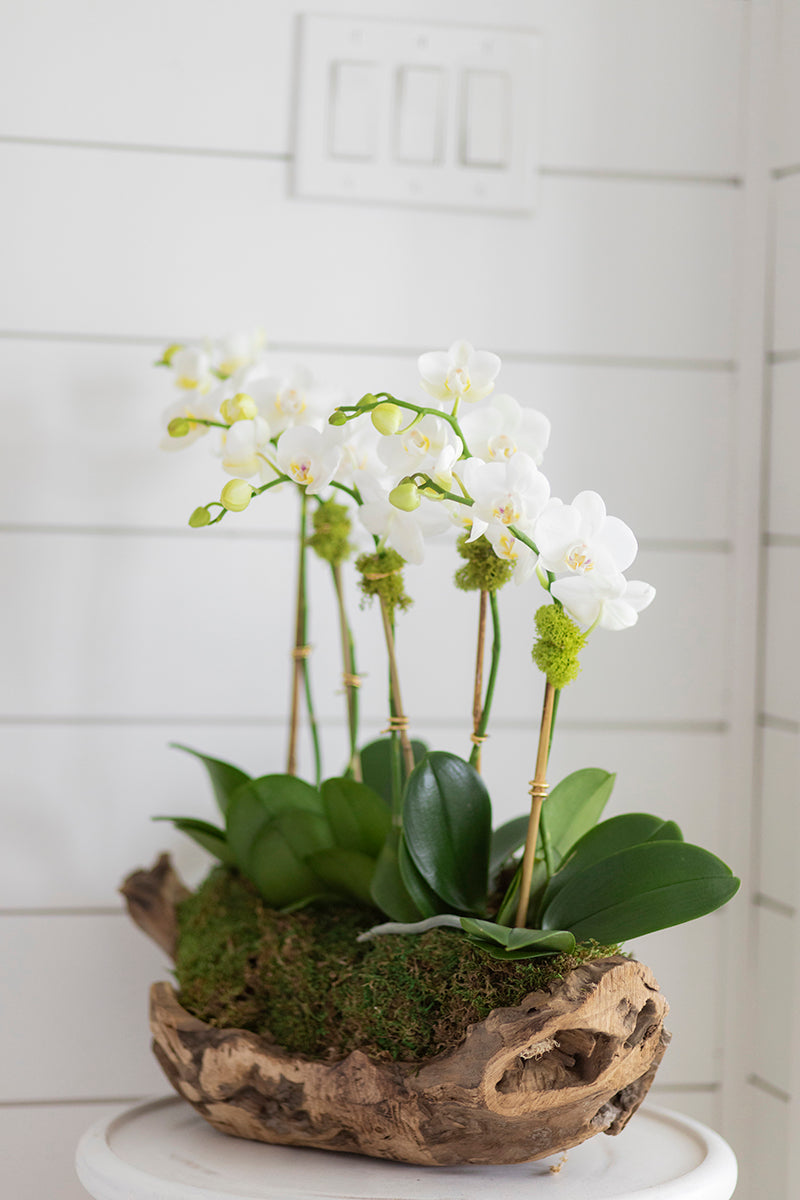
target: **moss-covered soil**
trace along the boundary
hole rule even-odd
[[[494,1008],[514,1006],[528,993],[557,980],[580,963],[618,953],[618,948],[588,943],[577,947],[575,954],[508,962],[495,961],[451,929],[434,929],[418,937],[388,936],[357,944],[356,935],[384,918],[378,913],[341,904],[307,908],[287,915],[266,907],[248,881],[226,868],[217,868],[179,910],[180,940],[175,964],[182,1006],[212,1026],[244,1028],[271,1039],[290,1051],[335,1061],[359,1046],[374,1057],[419,1061],[458,1044],[469,1025],[486,1017]]]

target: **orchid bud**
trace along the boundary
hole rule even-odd
[[[340,409],[336,409],[328,418],[328,424],[332,426],[344,426],[348,421],[348,415]]]
[[[243,420],[252,420],[259,414],[255,401],[246,393],[240,392],[225,401],[219,408],[224,420],[230,424]]]
[[[251,484],[242,479],[235,478],[231,480],[223,487],[219,500],[228,511],[239,512],[247,508],[255,491]]]
[[[178,438],[186,436],[190,433],[192,424],[186,417],[176,417],[171,420],[168,425],[167,430],[169,437]]]
[[[160,366],[170,366],[173,358],[176,353],[184,348],[182,344],[170,344],[164,351],[161,358],[157,361],[155,365]]]
[[[209,511],[206,507],[201,506],[195,509],[191,515],[188,522],[189,526],[193,528],[200,528],[208,525],[211,521],[211,515]]]
[[[412,512],[420,506],[420,498],[419,489],[410,479],[396,486],[389,494],[389,501],[395,508],[407,512]]]
[[[377,404],[377,397],[373,394],[367,393],[361,397],[357,403],[357,408],[361,409],[367,407]]]
[[[397,433],[402,423],[403,417],[403,412],[397,405],[390,403],[381,403],[371,411],[372,424],[381,435],[393,435]]]

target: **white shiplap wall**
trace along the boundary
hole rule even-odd
[[[658,602],[631,634],[596,637],[573,695],[565,696],[552,774],[595,763],[620,772],[615,806],[669,812],[695,840],[727,853],[727,764],[743,751],[730,732],[740,680],[730,669],[730,635],[751,619],[731,576],[748,538],[734,451],[750,395],[738,392],[743,74],[751,5],[737,0],[497,0],[491,22],[540,29],[545,39],[545,152],[540,208],[530,219],[293,201],[290,192],[295,2],[144,0],[135,6],[79,0],[22,0],[12,6],[0,85],[0,249],[5,285],[0,301],[0,367],[7,417],[0,455],[5,491],[0,537],[7,569],[0,610],[7,636],[0,690],[4,831],[0,852],[0,965],[5,1020],[0,1024],[0,1162],[18,1200],[80,1196],[69,1165],[76,1132],[109,1103],[165,1087],[147,1053],[146,989],[168,966],[121,915],[114,888],[125,873],[169,846],[190,879],[204,870],[198,851],[147,820],[154,812],[212,813],[198,768],[165,747],[173,737],[260,771],[282,762],[289,596],[273,582],[294,575],[284,505],[267,533],[264,508],[211,533],[187,530],[185,513],[218,490],[218,470],[202,450],[160,458],[155,449],[167,382],[148,365],[166,341],[263,324],[278,358],[307,360],[321,375],[352,389],[413,388],[415,354],[462,336],[505,355],[504,388],[549,413],[555,433],[546,466],[557,495],[596,487],[641,536],[640,575],[658,585]],[[675,1040],[658,1078],[660,1099],[715,1124],[726,1053],[721,1025],[723,930],[738,918],[731,912],[648,940],[641,948],[672,1002]],[[458,698],[468,686],[470,663],[454,661],[434,703],[426,673],[441,640],[433,596],[454,565],[445,554],[426,584],[409,579],[419,603],[401,627],[408,708],[443,748],[466,749]],[[523,659],[506,652],[486,770],[500,818],[522,810],[530,770],[517,749],[540,704],[538,684]],[[331,765],[343,747],[334,651],[323,649],[330,618],[323,603],[311,614],[319,699]],[[478,1],[379,2],[370,14],[490,24]],[[523,590],[503,594],[506,646],[529,644],[532,600]],[[369,733],[380,727],[385,704],[378,669],[363,688]],[[457,593],[447,621],[472,644],[474,611]],[[376,626],[362,618],[362,660],[380,662]],[[339,0],[327,0],[314,11],[345,11]]]
[[[774,6],[772,59],[776,67],[771,99],[765,178],[769,202],[771,242],[768,255],[767,338],[764,373],[765,482],[762,509],[760,672],[752,915],[748,950],[755,970],[747,1017],[755,1035],[748,1054],[744,1104],[751,1127],[745,1174],[751,1193],[789,1200],[797,1194],[800,1166],[797,1132],[800,1127],[800,965],[797,871],[800,835],[796,801],[800,787],[800,694],[796,636],[798,587],[800,583],[800,491],[798,487],[797,449],[800,444],[800,320],[800,2],[782,0]]]

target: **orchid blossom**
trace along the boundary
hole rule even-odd
[[[436,399],[442,401],[458,401],[462,399],[474,402],[487,396],[494,390],[494,381],[501,367],[501,360],[497,355],[486,351],[476,351],[467,341],[456,341],[446,352],[434,351],[423,354],[417,361],[423,389]]]
[[[519,451],[526,453],[538,467],[541,463],[549,441],[551,428],[550,422],[546,416],[534,409],[524,408],[510,395],[498,394],[490,399],[487,405],[466,414],[461,421],[461,427],[473,455],[489,462],[501,462],[510,458]]]
[[[339,466],[342,453],[341,446],[326,432],[321,432],[310,426],[298,426],[286,430],[279,438],[276,455],[277,464],[282,472],[287,475],[296,483],[304,487],[308,494],[317,494],[330,484]]]

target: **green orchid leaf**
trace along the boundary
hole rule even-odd
[[[402,881],[413,902],[423,916],[427,918],[449,912],[446,904],[430,887],[417,868],[409,852],[403,835],[401,834],[398,847],[398,864]]]
[[[283,835],[294,854],[300,859],[305,860],[315,853],[333,847],[334,839],[329,825],[324,816],[312,811],[300,809],[287,809],[278,815],[274,820],[276,826]]]
[[[491,805],[488,793],[481,777],[467,762],[450,753],[434,751],[429,753],[410,775],[405,792],[403,810],[403,836],[411,858],[427,884],[444,902],[446,911],[465,913],[485,913],[487,896],[489,849],[491,833]]]
[[[511,952],[531,950],[541,953],[571,952],[575,946],[575,938],[569,931],[537,930],[525,928],[508,928],[489,921],[462,917],[461,922],[462,929],[470,935],[490,941]]]
[[[360,750],[360,761],[363,782],[380,796],[390,808],[392,803],[391,738],[387,737],[370,742]],[[425,743],[413,739],[411,745],[415,764],[421,761],[427,751]]]
[[[191,818],[164,816],[159,816],[152,819],[158,821],[170,821],[176,829],[185,834],[222,862],[228,865],[235,865],[234,856],[227,842],[225,832],[212,824],[199,819]]]
[[[251,879],[266,902],[273,907],[280,908],[297,905],[327,891],[321,880],[292,848],[276,819],[262,826],[250,847],[247,867],[241,870]]]
[[[242,784],[248,781],[251,777],[238,768],[226,762],[203,754],[185,745],[172,742],[170,745],[191,755],[203,762],[210,778],[217,804],[223,817],[225,817],[230,798],[234,791]]]
[[[398,861],[400,837],[399,829],[392,827],[376,863],[370,890],[372,902],[384,913],[394,921],[407,924],[419,921],[424,916],[415,904],[403,882]]]
[[[374,859],[379,854],[388,835],[391,825],[391,813],[383,800],[370,786],[344,778],[333,778],[324,781],[320,789],[325,813],[332,832],[335,844],[343,848],[357,851]]]
[[[373,903],[370,889],[375,867],[375,859],[357,850],[335,846],[319,850],[307,857],[306,863],[322,881],[336,892],[353,897],[360,902],[371,907]]]
[[[613,790],[616,775],[597,768],[585,768],[571,774],[555,786],[543,805],[540,828],[540,840],[546,836],[549,840],[551,854],[556,870],[576,842],[597,823]]]
[[[529,821],[529,815],[524,815],[513,819],[501,826],[492,833],[490,851],[489,870],[490,878],[494,877],[500,868],[525,842]]]
[[[628,813],[605,820],[594,827],[575,844],[561,867],[553,876],[544,894],[542,905],[547,906],[570,880],[578,873],[595,863],[629,847],[653,841],[683,841],[682,833],[676,823],[653,815],[640,813]]]
[[[492,958],[502,961],[513,961],[543,957],[557,953],[571,953],[575,946],[575,937],[567,931],[549,931],[516,929],[509,931],[511,935],[507,947],[492,938],[474,934],[467,934],[467,940]]]
[[[496,917],[496,923],[505,926],[513,925],[519,901],[519,892],[522,870],[521,862],[507,888]]]
[[[227,839],[237,863],[244,873],[249,874],[251,848],[260,832],[282,813],[289,810],[300,810],[314,812],[323,815],[322,799],[315,788],[301,780],[285,775],[270,775],[258,778],[241,785],[231,796],[226,815]]]
[[[630,847],[594,863],[576,874],[543,909],[541,923],[544,929],[569,929],[579,941],[592,938],[602,943],[620,942],[695,919],[713,911],[728,901],[736,892],[740,883],[726,864],[704,849],[681,841],[656,841]]]

